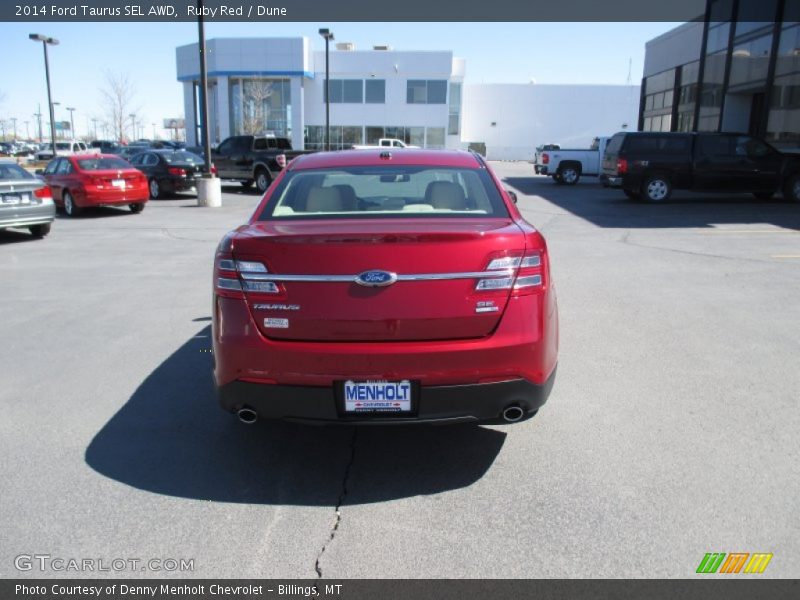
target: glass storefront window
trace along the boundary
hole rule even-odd
[[[249,135],[271,133],[277,136],[291,137],[291,100],[290,81],[286,79],[250,78],[246,79],[230,79],[229,86],[230,112],[232,120],[232,135]]]
[[[441,149],[445,147],[445,127],[428,127],[426,134],[427,139],[426,144],[426,148]]]
[[[772,92],[772,100],[767,125],[767,140],[773,142],[780,147],[797,149],[800,145],[800,73],[776,78]]]
[[[723,50],[728,48],[730,30],[730,23],[719,23],[715,24],[709,24],[706,52],[708,54],[712,54],[720,50]]]
[[[736,44],[731,55],[731,62],[729,86],[734,86],[762,81],[767,78],[772,44],[772,34],[745,42]]]
[[[735,34],[737,38],[743,35],[755,32],[762,29],[771,28],[777,13],[778,0],[739,0]],[[789,0],[788,4],[797,0]]]
[[[800,71],[800,26],[796,25],[780,32],[780,37],[775,71],[776,75],[786,74]]]

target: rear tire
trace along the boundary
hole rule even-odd
[[[81,207],[76,205],[73,198],[70,193],[65,191],[63,194],[63,199],[64,209],[67,216],[72,217],[76,217],[80,215],[82,211]]]
[[[654,203],[659,203],[667,201],[671,195],[672,189],[671,184],[666,176],[658,175],[650,175],[644,182],[642,186],[642,197],[649,202]]]
[[[34,237],[38,238],[42,238],[46,236],[51,232],[51,226],[50,222],[45,224],[41,224],[30,226],[29,230]]]
[[[629,200],[640,201],[641,199],[641,193],[633,191],[627,189],[623,189],[623,191],[627,198],[631,199]]]
[[[145,205],[146,204],[142,202],[140,203],[133,203],[129,204],[129,207],[132,213],[136,214],[141,213],[144,209]]]
[[[271,182],[270,175],[266,169],[260,169],[256,172],[255,183],[258,190],[261,194],[266,192]]]
[[[795,174],[786,179],[783,189],[783,195],[785,200],[793,202],[800,202],[800,174]]]
[[[577,184],[580,179],[580,169],[573,165],[568,165],[566,166],[561,166],[558,171],[560,177],[562,182],[566,185],[573,185]]]
[[[157,179],[153,178],[149,181],[148,187],[149,187],[150,198],[155,200],[161,198],[163,195],[160,184],[158,183]]]

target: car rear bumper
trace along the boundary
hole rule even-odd
[[[81,194],[76,196],[76,203],[82,207],[87,207],[109,205],[125,205],[133,203],[143,202],[149,200],[149,189],[145,186],[141,188],[130,189],[123,192],[118,190],[98,191],[85,191]]]
[[[599,177],[601,184],[605,187],[612,187],[617,188],[622,187],[623,178],[616,176],[609,176],[605,174],[601,174]]]
[[[555,290],[551,287],[538,294],[511,299],[494,333],[486,337],[461,340],[390,342],[313,342],[272,340],[260,334],[243,299],[216,296],[212,331],[215,381],[223,409],[234,411],[247,404],[265,418],[337,421],[343,418],[338,414],[333,389],[338,382],[379,380],[416,382],[421,390],[419,410],[409,421],[480,421],[496,418],[509,404],[518,403],[526,413],[536,410],[547,399],[557,361],[558,323]],[[401,422],[391,416],[390,422]],[[371,417],[365,421],[377,422]]]
[[[13,227],[26,227],[34,225],[49,223],[53,221],[55,217],[55,206],[51,201],[45,204],[25,206],[26,205],[17,205],[13,207],[4,207],[0,208],[0,228]]]
[[[548,173],[548,167],[543,165],[535,165],[534,168],[536,174],[547,175]]]
[[[523,420],[531,416],[546,402],[555,379],[555,368],[543,384],[535,384],[522,379],[480,384],[437,386],[420,386],[415,408],[411,414],[389,414],[383,413],[361,414],[344,413],[341,401],[333,385],[325,387],[273,385],[236,381],[217,388],[220,405],[226,411],[235,412],[242,408],[248,408],[256,412],[260,418],[286,420],[322,424],[394,425],[419,423],[446,424],[468,422],[503,423],[502,413],[507,407],[518,406],[524,412]]]

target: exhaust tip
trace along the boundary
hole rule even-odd
[[[257,413],[252,409],[248,407],[243,407],[237,411],[237,415],[239,419],[242,423],[248,424],[252,424],[257,421],[258,417]]]
[[[522,408],[518,406],[514,405],[508,407],[503,411],[502,416],[505,421],[511,423],[517,422],[521,420],[525,414]]]

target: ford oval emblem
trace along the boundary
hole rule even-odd
[[[357,284],[368,287],[382,287],[390,285],[397,281],[397,274],[381,270],[370,270],[361,273],[355,277],[355,281]]]

